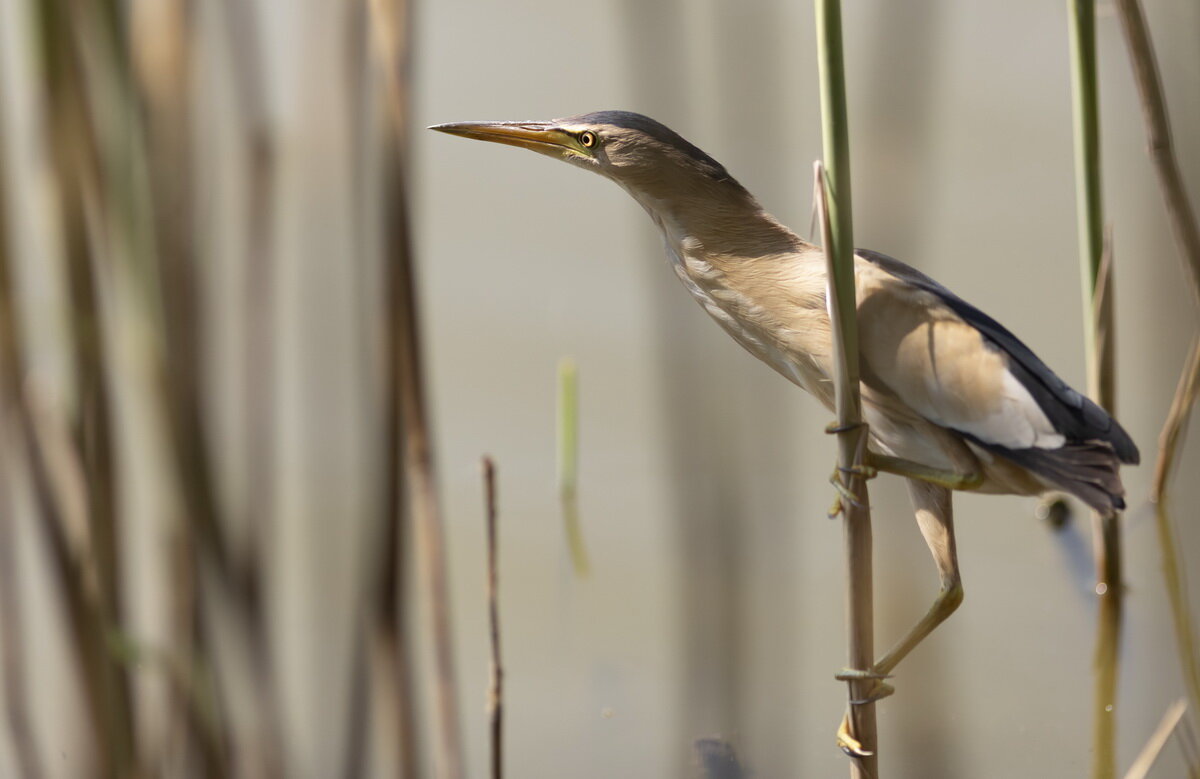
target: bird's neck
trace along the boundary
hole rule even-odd
[[[732,180],[706,185],[681,193],[677,189],[668,197],[659,197],[652,191],[629,191],[659,227],[670,247],[677,249],[687,246],[692,251],[700,249],[707,255],[752,259],[756,257],[775,256],[800,251],[809,245],[762,208],[755,198]],[[710,188],[720,188],[721,192],[710,192]]]

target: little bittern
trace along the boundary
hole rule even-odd
[[[859,249],[855,265],[863,413],[869,428],[869,464],[907,478],[918,524],[934,558],[942,587],[927,615],[871,668],[853,672],[879,680],[956,609],[962,598],[951,511],[951,489],[1029,495],[1063,489],[1106,516],[1124,507],[1119,464],[1139,462],[1139,451],[1129,436],[1105,411],[1067,385],[1009,330],[929,277],[887,255]],[[821,249],[801,239],[771,216],[718,162],[665,126],[640,114],[605,111],[546,122],[472,122],[437,125],[432,130],[526,148],[604,175],[623,187],[648,213],[662,233],[673,270],[693,297],[745,349],[833,409],[831,335],[826,303],[826,263]],[[878,681],[875,698],[891,691]]]

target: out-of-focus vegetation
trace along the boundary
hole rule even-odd
[[[263,6],[251,2],[4,3],[0,103],[4,121],[0,154],[0,368],[3,423],[3,609],[8,775],[186,776],[417,775],[420,771],[407,566],[418,557],[429,590],[445,588],[420,365],[405,183],[408,137],[408,21],[404,2],[350,3],[301,15],[336,38],[304,74],[271,76]],[[444,593],[430,613],[447,690],[433,698],[446,726],[427,728],[442,775],[462,776]],[[307,114],[330,135],[298,150],[289,112]],[[308,96],[287,92],[294,83],[337,101],[324,122]],[[296,220],[321,220],[313,247],[295,245]],[[403,530],[411,514],[420,532]]]

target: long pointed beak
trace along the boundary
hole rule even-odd
[[[571,148],[572,135],[561,129],[553,122],[461,122],[436,125],[427,128],[434,130],[473,139],[510,145],[542,152],[555,152]]]

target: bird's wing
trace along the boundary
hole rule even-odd
[[[1122,462],[1137,463],[1139,456],[1136,446],[1119,424],[1095,404],[1062,381],[1010,331],[924,274],[886,255],[860,249],[859,281],[860,293],[859,320],[864,381],[879,383],[928,420],[968,435],[984,445],[1012,450],[1057,449],[1066,445],[1105,442]]]

